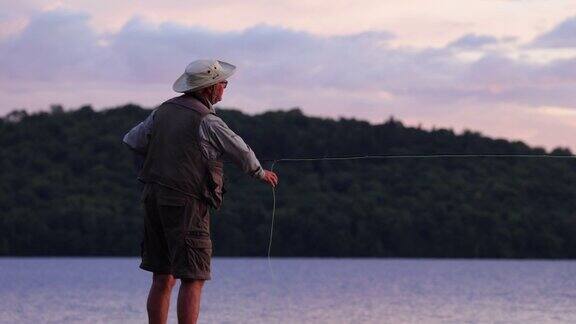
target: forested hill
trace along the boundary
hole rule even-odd
[[[571,159],[467,158],[436,158],[307,162],[281,162],[274,167],[280,175],[272,256],[455,257],[573,258],[576,254],[576,161]],[[142,212],[139,200],[140,186],[135,179],[130,153],[121,143],[122,135],[150,112],[133,104],[98,112],[87,106],[68,112],[54,106],[51,113],[26,114],[16,111],[0,120],[0,255],[138,255],[142,228]],[[441,129],[430,131],[407,127],[395,119],[376,126],[354,120],[334,120],[305,117],[299,110],[272,112],[251,116],[232,110],[221,110],[219,115],[248,142],[260,158],[360,155],[375,154],[544,154],[545,150],[530,148],[522,143],[490,139],[473,132],[457,135],[450,130]],[[268,186],[240,174],[233,165],[227,165],[227,193],[223,209],[212,216],[212,231],[215,256],[262,256],[266,254],[272,209],[272,193]],[[553,155],[571,154],[568,150],[554,150]]]

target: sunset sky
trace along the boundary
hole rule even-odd
[[[0,8],[0,116],[16,109],[47,110],[51,104],[62,104],[68,110],[89,103],[98,110],[131,102],[152,108],[173,95],[171,85],[190,61],[200,58],[216,58],[235,64],[238,68],[219,107],[235,107],[247,113],[299,107],[309,116],[352,117],[378,123],[393,116],[409,125],[475,130],[492,137],[522,140],[529,144],[549,148],[560,146],[576,150],[576,0],[449,0],[341,1],[337,0],[287,1],[171,1],[163,0],[127,1],[109,0],[43,1],[1,0]]]

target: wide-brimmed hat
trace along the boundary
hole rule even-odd
[[[186,92],[193,91],[210,86],[225,80],[233,74],[236,68],[234,65],[222,61],[211,59],[202,59],[191,62],[186,68],[185,71],[174,83],[172,89],[177,92]]]

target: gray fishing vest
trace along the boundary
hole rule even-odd
[[[140,180],[147,183],[156,183],[191,197],[205,201],[218,210],[222,202],[223,194],[223,162],[215,160],[207,160],[201,152],[199,129],[201,120],[208,114],[212,113],[205,105],[191,95],[184,95],[170,99],[158,107],[155,113],[150,141],[143,167],[139,175]]]

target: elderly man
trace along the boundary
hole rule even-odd
[[[145,184],[142,197],[145,210],[145,232],[141,248],[142,258],[140,268],[153,272],[153,280],[147,302],[149,323],[166,323],[170,300],[171,290],[177,278],[181,280],[177,303],[178,323],[195,323],[198,317],[201,293],[204,281],[210,279],[210,263],[212,251],[209,224],[209,207],[218,209],[222,203],[223,187],[223,159],[230,159],[246,173],[272,186],[277,186],[278,178],[275,173],[263,169],[252,150],[216,115],[213,105],[221,100],[229,78],[235,72],[235,66],[218,60],[197,60],[187,66],[184,73],[174,83],[173,90],[184,95],[170,99],[155,109],[147,119],[135,127],[124,137],[124,142],[142,159],[138,178]]]

